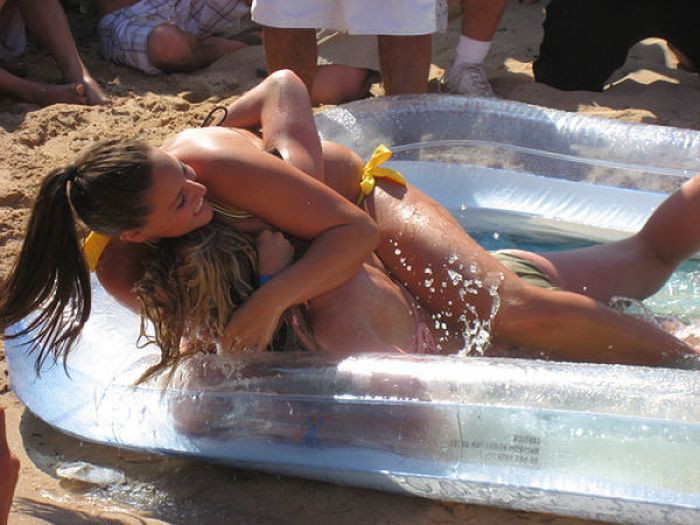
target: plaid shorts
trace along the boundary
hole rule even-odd
[[[100,35],[103,55],[109,60],[136,68],[149,74],[157,74],[162,72],[149,62],[147,52],[147,44],[150,33],[158,26],[165,24],[176,26],[179,30],[193,34],[198,37],[206,37],[219,32],[237,28],[240,18],[248,13],[248,7],[240,0],[142,0],[137,3],[105,15],[99,22],[98,31]]]

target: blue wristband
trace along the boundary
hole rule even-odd
[[[259,278],[259,285],[262,285],[269,281],[272,277],[272,275],[260,275]]]

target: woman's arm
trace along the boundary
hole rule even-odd
[[[230,133],[208,127],[190,135],[188,140],[180,141],[172,154],[193,166],[198,178],[208,189],[208,197],[222,206],[248,211],[274,228],[298,238],[311,241],[309,248],[299,260],[276,275],[260,288],[234,314],[222,340],[223,347],[234,351],[249,347],[264,347],[272,336],[282,313],[291,306],[302,303],[343,283],[356,272],[378,244],[379,236],[377,226],[368,214],[327,186],[280,159],[261,151],[252,143],[232,137]]]
[[[227,116],[221,125],[226,127],[261,128],[265,148],[277,148],[283,159],[305,173],[319,180],[324,181],[322,150],[312,113],[308,92],[304,84],[292,71],[282,70],[273,73],[257,86],[244,94],[227,108]]]
[[[280,216],[287,215],[280,220],[267,215],[266,220],[281,228],[288,224],[286,231],[303,238],[313,238],[308,250],[299,260],[278,273],[255,292],[245,304],[236,311],[228,325],[222,340],[222,347],[235,351],[251,347],[264,348],[271,338],[282,314],[287,308],[307,301],[342,284],[358,270],[362,263],[377,245],[379,239],[377,227],[369,217],[350,204],[351,213],[339,213],[336,219],[331,221],[327,210],[313,210],[324,206],[315,206],[317,197],[313,196],[304,201],[307,209],[292,206]],[[310,229],[309,222],[314,215],[323,218]],[[323,230],[308,235],[321,225],[325,226]],[[290,226],[288,220],[297,223]],[[294,217],[300,217],[298,223]]]

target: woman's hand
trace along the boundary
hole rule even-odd
[[[291,264],[294,256],[294,249],[291,244],[280,231],[264,230],[257,236],[256,241],[259,263],[259,275],[263,276],[271,276],[276,274]]]
[[[196,331],[188,330],[182,337],[180,343],[179,350],[180,356],[187,356],[199,353],[216,353],[217,351],[216,344],[213,336],[208,333],[206,335]]]
[[[220,342],[221,351],[225,353],[235,353],[245,351],[264,351],[272,339],[279,323],[280,318],[284,310],[280,309],[279,302],[274,298],[262,293],[262,288],[236,309],[225,329]]]

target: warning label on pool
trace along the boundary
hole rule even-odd
[[[471,452],[467,454],[473,461],[479,458],[485,463],[496,463],[535,467],[539,465],[541,439],[539,437],[522,434],[512,434],[501,439],[476,439],[452,440],[449,445]]]

